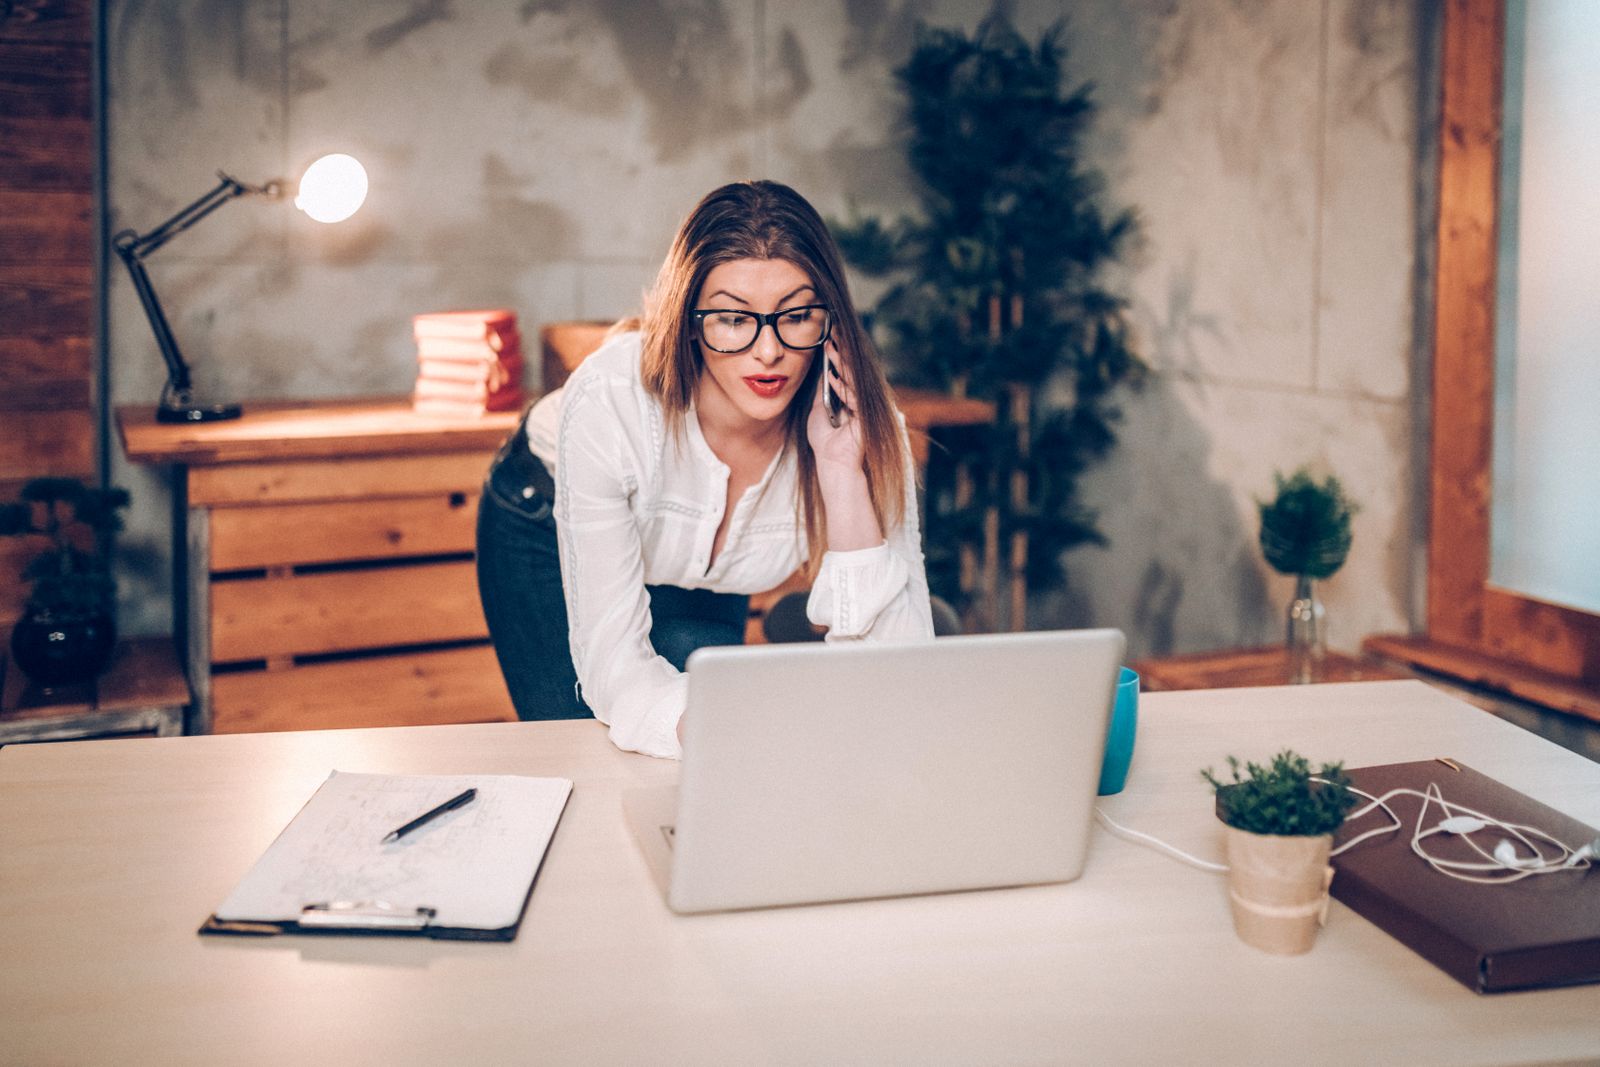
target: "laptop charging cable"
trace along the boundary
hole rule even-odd
[[[1349,824],[1380,808],[1393,822],[1359,833],[1330,852],[1331,859],[1368,840],[1402,830],[1403,822],[1387,802],[1399,796],[1416,797],[1423,801],[1412,833],[1411,850],[1439,873],[1460,880],[1484,884],[1510,883],[1533,875],[1587,870],[1600,854],[1600,838],[1574,849],[1537,827],[1508,822],[1445,800],[1437,784],[1430,783],[1425,791],[1399,787],[1376,797],[1352,786],[1350,791],[1369,802],[1346,817]],[[1186,864],[1208,872],[1224,873],[1228,865],[1199,858],[1151,835],[1119,824],[1097,805],[1095,819],[1113,835],[1154,850]],[[1454,836],[1466,844],[1476,859],[1450,859],[1429,851],[1422,843],[1438,835]],[[1485,849],[1474,836],[1485,831],[1501,834],[1492,848]],[[1443,817],[1431,826],[1424,826],[1431,808],[1437,807]]]

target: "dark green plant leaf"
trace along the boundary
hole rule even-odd
[[[1341,763],[1325,763],[1314,773],[1307,758],[1287,749],[1275,756],[1268,765],[1246,763],[1242,775],[1238,758],[1229,755],[1230,778],[1222,779],[1208,767],[1200,774],[1217,792],[1219,815],[1227,824],[1249,832],[1285,836],[1316,835],[1336,831],[1357,801]]]
[[[1351,519],[1357,508],[1347,498],[1338,480],[1331,476],[1318,483],[1305,467],[1286,478],[1281,474],[1275,475],[1276,493],[1272,502],[1258,502],[1261,522],[1259,541],[1265,559],[1273,568],[1284,574],[1303,575],[1319,580],[1329,577],[1343,565],[1352,542]]]
[[[122,529],[121,511],[129,504],[129,494],[121,488],[89,488],[77,479],[53,477],[33,479],[22,486],[18,502],[0,505],[0,536],[42,535],[51,547],[25,562],[20,576],[31,585],[27,603],[29,611],[47,611],[58,617],[100,615],[110,610],[115,601],[115,584],[109,569],[113,536]]]

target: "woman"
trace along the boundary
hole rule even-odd
[[[707,195],[684,222],[655,282],[640,329],[616,332],[574,372],[564,388],[539,400],[496,460],[485,487],[478,519],[478,581],[492,638],[518,713],[524,718],[598,717],[623,749],[676,758],[686,694],[685,662],[695,647],[742,642],[749,594],[775,587],[802,566],[814,579],[807,615],[834,640],[925,639],[934,634],[916,514],[910,451],[873,348],[852,306],[839,252],[816,210],[789,187],[766,181],[729,184]],[[843,406],[830,413],[829,393]]]

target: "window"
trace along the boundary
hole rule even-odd
[[[1579,606],[1598,566],[1594,554],[1557,564],[1537,586],[1505,566],[1491,574],[1491,540],[1498,501],[1504,559],[1516,551],[1514,538],[1528,532],[1537,540],[1549,530],[1534,522],[1527,531],[1512,528],[1529,492],[1544,489],[1522,471],[1533,455],[1518,435],[1536,432],[1554,409],[1520,410],[1518,393],[1531,402],[1536,391],[1513,375],[1496,384],[1497,323],[1515,340],[1533,323],[1535,287],[1542,302],[1556,293],[1540,276],[1497,277],[1500,225],[1518,227],[1506,237],[1520,259],[1552,224],[1534,222],[1528,155],[1518,154],[1515,212],[1496,212],[1507,13],[1502,0],[1452,0],[1445,7],[1441,81],[1439,206],[1434,316],[1427,634],[1406,638],[1374,637],[1366,644],[1375,652],[1600,720],[1600,616]],[[1584,490],[1554,489],[1559,507],[1593,499],[1600,471],[1592,461],[1581,468],[1557,443],[1554,462],[1585,481]],[[1578,387],[1563,364],[1552,370],[1562,404]],[[1521,55],[1516,103],[1525,110],[1531,57]],[[1594,12],[1591,0],[1538,0],[1527,8],[1570,7]],[[1568,201],[1554,206],[1554,229],[1579,223]],[[1565,44],[1592,55],[1600,41],[1592,34]],[[1584,251],[1592,255],[1600,240],[1590,214]],[[1596,404],[1590,399],[1584,432],[1592,448]],[[1576,357],[1592,375],[1597,358],[1592,348]],[[1501,430],[1503,460],[1496,465],[1493,446],[1496,428]],[[1513,399],[1497,419],[1496,395]],[[1525,143],[1530,132],[1525,123],[1516,129]],[[1593,270],[1580,272],[1592,291]],[[1529,351],[1515,351],[1518,370]],[[1522,39],[1534,43],[1545,36],[1542,31]]]

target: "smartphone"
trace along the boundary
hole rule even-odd
[[[825,357],[825,363],[822,386],[823,390],[823,402],[828,415],[830,425],[836,428],[840,425],[840,416],[844,406],[842,399],[832,386],[832,380],[837,374],[831,359]]]

